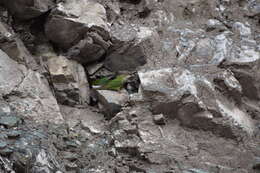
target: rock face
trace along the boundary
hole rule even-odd
[[[253,121],[248,114],[238,107],[235,104],[232,100],[228,100],[218,91],[218,87],[223,87],[234,99],[241,94],[242,88],[238,81],[231,72],[221,70],[209,66],[206,71],[204,67],[190,67],[190,69],[178,68],[171,69],[171,68],[164,69],[145,72],[139,72],[139,76],[141,81],[141,89],[144,99],[151,99],[154,101],[153,106],[153,111],[156,113],[164,113],[175,118],[179,118],[183,125],[206,130],[212,130],[213,133],[218,133],[223,136],[232,137],[241,135],[240,128],[249,134],[253,136],[254,129],[254,125]],[[208,72],[212,72],[214,70],[214,74],[208,75]],[[218,82],[222,84],[222,86],[218,86]]]
[[[50,89],[48,83],[45,78],[38,73],[27,69],[22,65],[19,66],[15,61],[11,59],[2,51],[0,51],[1,62],[0,75],[0,91],[1,97],[5,98],[16,112],[25,116],[33,119],[38,122],[42,122],[51,121],[57,123],[61,123],[63,119],[58,106],[57,102]],[[9,69],[13,69],[11,73]]]
[[[58,4],[57,8],[52,11],[48,20],[45,26],[45,32],[48,38],[62,48],[66,49],[71,48],[68,53],[68,56],[77,60],[82,63],[86,63],[94,61],[100,59],[105,53],[109,46],[108,40],[109,38],[109,28],[106,22],[106,12],[104,8],[101,4],[91,1],[81,1],[77,0],[69,1],[69,0]]]
[[[253,173],[259,170],[260,104],[260,53],[259,0],[42,0],[0,0],[0,173],[104,173],[226,173]]]
[[[49,71],[57,100],[60,104],[70,105],[81,104],[83,105],[89,103],[89,86],[84,68],[79,64],[75,61],[66,59],[65,57],[61,56],[57,57],[54,57],[48,60],[48,65]]]
[[[16,0],[14,1],[4,0],[3,3],[6,7],[11,13],[14,16],[20,19],[25,20],[31,19],[39,16],[45,13],[49,10],[54,6],[54,4],[52,0]]]
[[[36,69],[37,65],[35,60],[28,50],[26,48],[21,40],[17,37],[12,29],[3,23],[0,22],[0,47],[8,56],[14,60],[27,66],[28,68],[32,69]]]

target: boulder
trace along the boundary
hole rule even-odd
[[[149,100],[153,102],[152,105],[153,112],[157,114],[162,113],[174,118],[178,118],[182,124],[186,126],[200,129],[209,130],[219,135],[232,138],[244,134],[253,135],[255,126],[252,119],[243,109],[236,104],[241,96],[242,88],[240,84],[232,72],[219,69],[213,66],[196,67],[184,68],[168,68],[138,73],[140,78],[141,84],[140,92],[145,100]]]
[[[103,38],[98,34],[94,32],[90,32],[86,34],[85,35],[84,39],[78,42],[78,43],[68,50],[67,56],[83,64],[85,64],[97,61],[104,56],[110,45],[111,44],[103,40]]]
[[[110,119],[114,117],[117,113],[121,111],[121,106],[113,102],[117,100],[115,100],[111,101],[106,99],[110,99],[108,97],[108,95],[103,95],[96,90],[91,88],[90,93],[91,102],[94,106],[96,103],[101,112],[105,115],[106,119]],[[118,99],[117,101],[119,101]]]
[[[75,59],[82,63],[86,63],[100,59],[105,53],[109,45],[108,41],[109,37],[109,28],[107,24],[106,17],[106,11],[104,7],[100,4],[93,1],[87,0],[83,1],[77,0],[67,0],[60,3],[59,2],[57,7],[51,13],[45,25],[45,31],[47,38],[60,47],[67,51],[67,56]]]
[[[133,26],[129,24],[124,24],[124,26],[118,24],[113,26],[111,33],[113,41],[113,45],[114,44],[105,60],[105,67],[112,71],[133,71],[137,69],[137,68],[146,64],[149,53],[149,48],[152,47],[154,42],[159,39],[157,32],[147,27],[139,27]]]
[[[62,123],[63,119],[59,108],[56,100],[54,97],[46,79],[41,75],[37,72],[32,71],[27,69],[22,65],[17,65],[19,64],[7,56],[4,52],[0,50],[0,96],[6,99],[9,103],[12,109],[19,114],[25,117],[31,118],[38,122],[44,122],[49,121],[55,123]]]
[[[9,10],[12,15],[19,19],[23,20],[27,20],[32,19],[41,15],[45,13],[51,9],[54,5],[53,1],[51,0],[3,0],[3,3],[8,10]]]
[[[76,62],[77,61],[69,60],[62,56],[55,56],[57,57],[50,58],[48,61],[48,67],[57,100],[60,104],[69,105],[81,104],[83,105],[89,103],[89,85],[88,83],[86,74],[84,69],[83,66]]]
[[[126,91],[122,90],[118,92],[114,91],[106,90],[97,90],[101,96],[102,95],[110,104],[116,104],[122,106],[127,103],[128,99],[128,93]]]

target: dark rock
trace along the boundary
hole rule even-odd
[[[51,9],[54,5],[53,1],[51,0],[13,0],[4,0],[3,4],[4,4],[11,13],[14,16],[19,19],[26,20],[28,20],[39,16],[45,13]]]
[[[76,163],[67,163],[65,166],[67,171],[77,170],[78,167]]]
[[[124,26],[116,25],[112,28],[112,32],[113,44],[114,44],[105,60],[105,67],[112,71],[133,71],[137,69],[137,68],[146,64],[147,60],[147,53],[146,49],[158,38],[158,36],[155,31],[149,28],[143,27],[134,27],[130,25],[125,24]]]
[[[45,31],[46,35],[49,39],[67,52],[65,55],[81,63],[87,63],[92,62],[98,60],[103,56],[110,45],[107,41],[108,41],[109,37],[109,30],[108,26],[106,22],[106,11],[102,5],[93,1],[86,1],[70,0],[66,0],[58,4],[58,8],[53,9],[45,26]]]
[[[103,39],[99,34],[92,32],[86,34],[83,40],[82,40],[71,48],[69,50],[67,54],[70,58],[75,60],[82,64],[85,64],[94,62],[99,60],[103,57],[110,46],[110,44],[103,40]]]
[[[129,71],[133,71],[138,67],[143,65],[146,64],[146,57],[145,57],[143,49],[141,47],[135,46],[125,45],[125,47],[122,47],[116,50],[116,52],[111,53],[106,59],[105,63],[105,67],[112,71],[125,71],[125,70]]]
[[[258,158],[260,157],[256,158],[256,160],[253,166],[253,169],[260,170],[260,158]]]
[[[35,70],[39,67],[38,66],[35,60],[35,59],[27,49],[24,44],[21,40],[8,25],[5,24],[0,22],[0,48],[11,58],[17,62],[23,64],[29,68]]]
[[[15,138],[19,137],[22,133],[22,131],[14,130],[10,131],[7,133],[8,138]]]
[[[5,156],[9,156],[15,151],[13,149],[9,148],[3,148],[5,149],[0,149],[0,155]]]
[[[158,125],[165,125],[165,118],[163,114],[157,114],[159,115],[154,115],[154,119],[153,117],[154,120],[154,123]]]

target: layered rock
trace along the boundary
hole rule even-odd
[[[211,131],[220,135],[233,138],[233,137],[242,135],[241,130],[246,132],[247,134],[252,135],[254,131],[254,125],[253,121],[245,111],[236,105],[237,97],[241,97],[242,86],[234,76],[232,72],[218,69],[213,66],[204,66],[200,67],[180,68],[170,68],[138,73],[141,81],[141,92],[145,100],[149,100],[153,102],[152,106],[154,113],[163,113],[172,117],[180,119],[183,125]],[[218,81],[222,82],[222,86],[218,86]],[[227,94],[233,99],[226,99]],[[220,87],[222,90],[220,93],[219,89]]]
[[[14,110],[25,117],[31,118],[38,122],[42,122],[51,121],[55,123],[62,123],[63,119],[61,114],[56,100],[52,93],[52,92],[46,79],[41,75],[37,72],[32,71],[27,69],[22,65],[18,65],[18,63],[11,59],[1,50],[1,54],[0,62],[1,60],[0,77],[0,96],[7,100]],[[9,70],[12,69],[12,71]]]
[[[62,56],[54,56],[48,60],[48,67],[51,78],[52,83],[55,91],[55,95],[57,99],[57,100],[60,104],[71,105],[79,104],[84,105],[88,103],[89,103],[89,85],[88,83],[86,74],[84,69],[83,66],[76,62],[77,61],[69,60]]]
[[[109,35],[109,28],[106,22],[106,11],[102,5],[98,3],[89,0],[85,1],[81,1],[77,0],[69,1],[70,0],[59,3],[57,6],[51,13],[47,22],[45,26],[45,31],[47,38],[60,47],[64,49],[72,48],[68,52],[68,56],[77,60],[82,63],[86,63],[98,60],[104,55],[109,46],[109,41],[108,43]]]

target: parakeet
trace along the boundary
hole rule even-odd
[[[124,84],[129,77],[129,75],[121,74],[123,75],[119,75],[112,79],[111,79],[108,77],[104,77],[100,79],[93,81],[92,86],[95,88],[101,90],[99,89],[106,90],[111,90],[118,91],[122,89]]]

